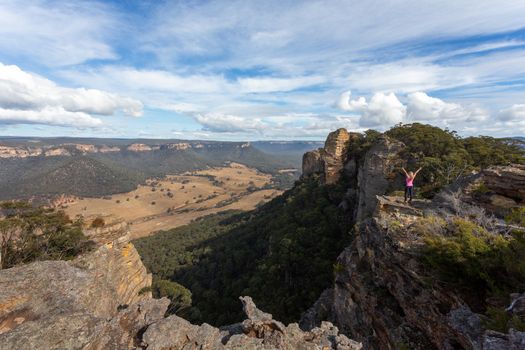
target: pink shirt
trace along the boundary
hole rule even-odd
[[[411,178],[407,176],[406,179],[406,186],[410,186],[409,187],[413,186],[413,182],[414,178]]]

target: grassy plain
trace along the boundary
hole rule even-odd
[[[87,223],[97,217],[103,217],[110,221],[115,218],[120,218],[128,222],[133,238],[143,237],[159,230],[165,230],[187,224],[196,218],[226,210],[234,209],[249,210],[254,209],[259,203],[268,201],[281,193],[281,191],[271,188],[272,176],[237,163],[231,163],[227,166],[207,169],[179,175],[171,175],[161,179],[152,179],[148,180],[133,191],[102,198],[80,198],[72,203],[68,203],[65,211],[70,217],[83,216]]]

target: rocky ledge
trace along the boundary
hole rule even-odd
[[[121,223],[116,223],[87,233],[98,246],[91,252],[72,261],[41,261],[0,271],[0,349],[152,349],[156,350],[187,349],[320,349],[359,350],[362,345],[341,334],[331,323],[324,322],[318,327],[306,332],[301,330],[297,324],[284,325],[258,309],[249,296],[241,298],[247,318],[244,322],[219,329],[206,324],[194,325],[175,315],[164,317],[169,304],[169,299],[151,299],[151,279],[129,239],[126,227]]]

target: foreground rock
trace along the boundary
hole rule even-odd
[[[149,309],[160,307],[143,305],[144,301],[151,298],[151,292],[144,292],[151,284],[151,275],[147,273],[134,246],[128,240],[128,236],[125,234],[113,240],[97,237],[106,243],[101,243],[93,252],[69,262],[63,261],[41,261],[0,271],[0,349],[72,349],[83,348],[89,345],[93,348],[130,348],[133,344],[133,337],[128,336],[152,321]],[[124,312],[118,311],[131,304],[135,305]],[[110,236],[118,232],[107,232]]]
[[[206,324],[199,326],[193,325],[177,316],[170,316],[151,325],[143,335],[143,345],[149,350],[190,349],[243,349],[247,350],[254,349],[324,349],[357,350],[362,348],[361,344],[353,341],[344,336],[338,334],[338,329],[328,322],[323,322],[320,327],[307,332],[302,331],[296,323],[285,326],[281,323],[272,319],[272,315],[258,310],[250,297],[240,297],[248,319],[241,323],[219,329]]]
[[[200,326],[194,325],[177,316],[164,317],[170,302],[166,299],[152,299],[149,290],[151,286],[151,275],[147,273],[134,246],[130,243],[125,224],[117,222],[86,233],[99,245],[95,250],[72,261],[41,261],[0,271],[0,349],[167,349],[326,349],[357,350],[362,346],[338,333],[338,329],[329,323],[323,323],[320,327],[307,332],[301,331],[296,323],[286,327],[271,316],[257,309],[249,297],[241,298],[248,319],[242,323],[220,329],[204,324]]]

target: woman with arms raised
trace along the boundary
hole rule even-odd
[[[419,172],[422,168],[420,167],[415,173],[411,171],[407,172],[403,167],[402,169],[405,175],[405,181],[406,183],[404,196],[404,200],[406,203],[408,198],[408,203],[411,203],[413,196],[413,183],[415,178]]]

